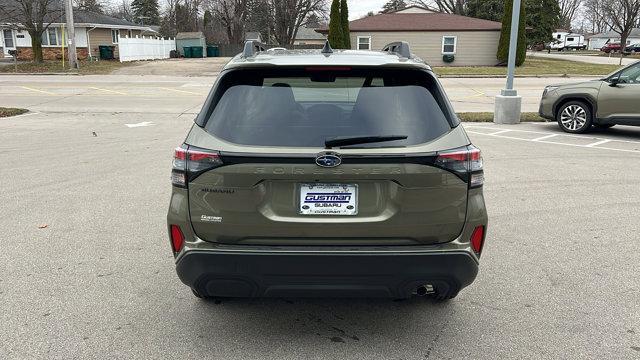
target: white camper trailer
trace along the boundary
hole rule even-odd
[[[586,49],[587,44],[585,42],[584,36],[580,34],[565,32],[554,32],[552,35],[554,39],[549,45],[549,48],[552,50],[562,51],[567,50],[582,50]]]

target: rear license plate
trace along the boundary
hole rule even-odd
[[[357,205],[357,185],[353,184],[300,184],[300,196],[299,213],[303,215],[356,215],[358,210]]]

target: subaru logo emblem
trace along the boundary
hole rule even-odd
[[[339,166],[341,163],[341,159],[337,154],[333,153],[322,153],[324,154],[319,154],[316,158],[316,164],[321,167],[325,167],[330,168]]]

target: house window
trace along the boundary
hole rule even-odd
[[[60,33],[58,28],[49,28],[42,33],[41,42],[43,46],[60,46],[61,44],[61,40]]]
[[[454,54],[456,53],[457,41],[457,37],[455,36],[443,36],[442,41],[442,54]]]
[[[357,49],[360,50],[371,50],[371,36],[358,36],[357,39]]]
[[[572,37],[568,38],[567,37],[566,41],[570,42],[574,41],[574,38]]]
[[[120,36],[120,31],[117,29],[113,29],[111,30],[112,42],[114,44],[118,44],[118,40]]]

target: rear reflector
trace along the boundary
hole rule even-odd
[[[171,241],[173,252],[176,253],[180,252],[184,244],[184,237],[180,228],[176,225],[171,225],[170,227]]]
[[[473,249],[476,254],[480,254],[482,250],[484,239],[484,226],[479,226],[474,229],[474,230],[471,237],[471,245]]]

